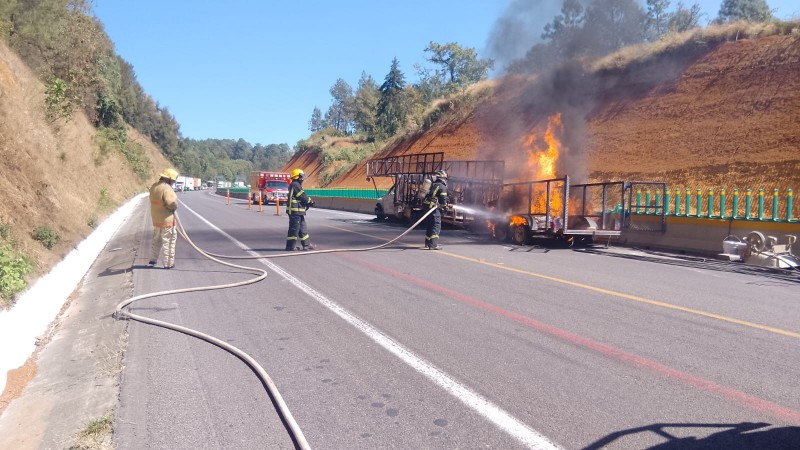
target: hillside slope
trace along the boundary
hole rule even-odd
[[[101,152],[97,143],[96,130],[82,113],[76,111],[71,120],[51,122],[46,119],[44,111],[44,87],[37,77],[4,43],[0,41],[0,174],[0,222],[8,232],[8,239],[35,264],[35,269],[28,281],[47,271],[92,231],[92,225],[98,223],[118,205],[137,193],[145,191],[156,178],[157,173],[169,164],[159,150],[151,143],[132,129],[128,129],[128,140],[140,144],[149,162],[151,174],[143,179],[136,175],[127,160],[117,151]],[[31,238],[32,229],[43,225],[57,232],[62,239],[51,250]]]
[[[748,39],[737,37],[717,43],[690,46],[651,57],[619,63],[625,56],[624,51],[590,67],[568,66],[537,78],[509,78],[497,81],[493,94],[472,110],[459,112],[460,120],[441,119],[427,132],[395,141],[381,151],[379,156],[444,151],[446,159],[504,159],[512,177],[533,179],[527,168],[526,139],[535,134],[541,136],[549,117],[560,112],[564,130],[557,136],[563,144],[556,174],[589,181],[631,179],[667,181],[672,187],[711,188],[754,187],[787,189],[800,187],[800,33],[796,31],[785,35]],[[332,183],[331,187],[369,187],[363,163]]]

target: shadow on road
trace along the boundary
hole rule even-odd
[[[627,437],[641,433],[653,433],[666,440],[664,442],[647,448],[651,450],[699,450],[703,449],[748,450],[795,450],[800,448],[800,427],[782,427],[768,428],[772,424],[743,422],[734,424],[714,423],[662,423],[615,432],[606,436],[584,448],[583,450],[599,450]],[[693,429],[705,429],[713,432],[706,437],[686,436],[692,433]]]

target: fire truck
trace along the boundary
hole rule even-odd
[[[254,171],[250,173],[250,192],[251,200],[254,204],[258,203],[260,196],[262,204],[266,204],[286,201],[288,197],[288,190],[291,178],[290,173],[278,172]]]

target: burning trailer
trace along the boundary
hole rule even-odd
[[[372,180],[377,190],[375,177],[390,177],[393,182],[391,188],[376,202],[375,211],[376,216],[380,221],[388,218],[402,221],[415,220],[425,212],[423,205],[425,194],[423,186],[425,179],[432,179],[435,172],[444,169],[448,174],[448,194],[456,207],[443,212],[441,221],[471,229],[473,224],[482,222],[481,215],[477,213],[498,201],[503,185],[504,162],[468,160],[445,161],[443,152],[431,153],[415,154],[373,159],[367,162],[367,179]]]
[[[664,231],[666,223],[666,212],[662,201],[652,205],[633,204],[634,192],[641,188],[665,191],[665,182],[633,182],[619,181],[577,184],[571,185],[569,176],[561,178],[504,184],[497,204],[492,206],[491,215],[487,220],[487,226],[492,236],[501,241],[509,240],[517,245],[523,245],[538,237],[568,240],[572,244],[591,244],[596,237],[619,237],[625,229],[632,228],[649,231]],[[630,213],[634,208],[645,211],[646,220],[638,220]]]
[[[597,237],[619,237],[626,228],[644,231],[663,231],[666,226],[666,211],[664,199],[654,199],[655,204],[641,205],[634,192],[645,190],[667,192],[664,182],[635,182],[619,181],[577,184],[571,185],[569,177],[509,183],[503,183],[505,161],[483,160],[445,161],[442,152],[395,156],[369,160],[367,164],[368,180],[372,180],[377,190],[375,177],[390,177],[393,181],[391,188],[376,202],[375,213],[378,220],[391,219],[404,221],[415,220],[425,212],[423,205],[424,195],[422,186],[425,179],[430,179],[437,170],[444,169],[448,174],[448,192],[454,208],[445,210],[442,215],[443,222],[482,232],[488,231],[493,238],[521,245],[528,244],[536,237],[564,239],[572,243],[590,244]]]

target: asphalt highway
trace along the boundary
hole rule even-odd
[[[424,230],[416,230],[385,249],[236,262],[269,270],[267,279],[257,284],[226,290],[174,295],[144,300],[128,307],[132,312],[190,327],[231,343],[255,358],[269,373],[313,449],[467,449],[564,448],[569,449],[800,448],[800,275],[741,269],[740,265],[680,258],[616,248],[576,250],[554,246],[510,247],[462,230],[446,229],[442,233],[443,251],[423,250]],[[117,449],[168,448],[286,449],[294,446],[263,385],[243,362],[221,349],[180,333],[131,321],[114,436]],[[276,215],[274,206],[248,210],[246,202],[201,191],[179,194],[181,220],[195,244],[215,254],[246,255],[244,249],[267,255],[282,253],[289,219]],[[255,275],[206,260],[179,238],[175,270],[146,268],[150,237],[149,217],[143,216],[136,239],[140,242],[134,272],[135,293],[239,281]],[[400,224],[378,223],[369,215],[311,208],[307,217],[311,239],[321,249],[370,247],[388,241],[405,230]]]

